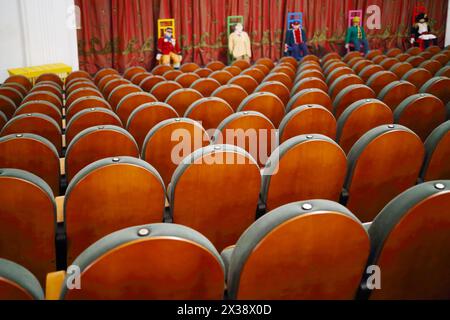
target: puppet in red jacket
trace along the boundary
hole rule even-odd
[[[173,29],[169,27],[165,31],[164,37],[161,37],[158,41],[158,47],[157,45],[158,53],[156,58],[162,65],[170,65],[172,61],[174,69],[179,69],[182,60],[181,51],[177,42],[175,38],[173,38]]]

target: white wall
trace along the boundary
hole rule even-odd
[[[445,46],[446,46],[450,45],[450,0],[448,2],[447,23],[446,24],[446,33]]]
[[[74,0],[0,0],[0,84],[8,77],[7,69],[19,67],[33,66],[52,63],[64,63],[70,65],[74,70],[78,70],[78,54],[76,30],[73,26],[74,22],[73,13]]]

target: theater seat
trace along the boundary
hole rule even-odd
[[[5,83],[18,83],[24,86],[27,90],[32,90],[30,89],[34,86],[33,85],[30,80],[26,77],[22,75],[15,75],[8,77],[5,81]]]
[[[233,77],[233,75],[227,71],[223,70],[218,70],[209,75],[209,78],[215,79],[217,81],[222,85],[226,85]],[[262,77],[264,77],[263,75]]]
[[[214,93],[213,91],[212,97],[220,98],[226,101],[233,109],[235,111],[237,110],[244,99],[248,97],[248,93],[241,87],[236,85],[225,85],[218,88]]]
[[[67,148],[65,160],[65,169],[68,183],[70,182],[78,172],[88,165],[98,160],[110,157],[120,157],[127,156],[139,158],[139,149],[137,144],[131,134],[126,131],[122,128],[109,125],[106,126],[92,127],[81,132],[75,137]]]
[[[32,273],[23,267],[11,261],[0,258],[0,301],[11,300],[9,301],[28,300],[44,300],[44,293],[39,282]]]
[[[241,237],[232,251],[222,255],[223,259],[229,257],[227,277],[228,294],[231,299],[244,300],[349,300],[354,299],[369,255],[370,244],[368,235],[361,223],[349,210],[339,204],[324,200],[310,200],[312,201],[292,203],[279,208],[264,216],[252,225]]]
[[[139,85],[144,91],[148,93],[151,92],[154,87],[158,84],[162,82],[164,82],[167,80],[163,77],[158,75],[152,74],[154,75],[150,75],[142,80]]]
[[[175,79],[176,82],[180,84],[183,88],[190,88],[193,83],[198,80],[201,79],[200,76],[194,73],[183,73]]]
[[[13,100],[5,96],[0,95],[0,112],[4,113],[4,114],[8,120],[9,119],[12,117],[16,110],[16,106]]]
[[[310,89],[305,89],[300,91],[291,98],[289,102],[286,106],[286,112],[290,112],[295,109],[301,106],[306,105],[314,104],[323,106],[330,111],[333,111],[332,101],[328,94],[324,91],[316,88],[312,88]]]
[[[230,105],[224,100],[219,98],[211,97],[207,97],[199,100],[190,105],[188,109],[185,114],[185,117],[196,121],[200,122],[205,130],[213,130],[217,128],[227,117],[231,116],[234,112]]]
[[[5,114],[1,111],[0,112],[0,131],[7,122],[8,120]]]
[[[58,154],[61,154],[62,148],[62,138],[61,125],[56,122],[51,118],[43,114],[37,113],[32,113],[30,114],[25,114],[19,115],[13,118],[5,125],[0,133],[1,137],[13,134],[18,134],[29,133],[38,135],[48,140],[54,145],[58,152]]]
[[[450,167],[449,163],[450,155],[450,121],[447,121],[435,129],[428,138],[425,143],[426,155],[424,165],[421,172],[421,178],[425,181],[431,181],[441,179],[450,179]]]
[[[118,104],[116,111],[117,114],[125,127],[127,123],[129,118],[129,117],[134,110],[143,105],[147,103],[157,102],[156,98],[150,94],[146,92],[140,92],[136,93],[132,93],[123,97],[121,101]]]
[[[114,111],[116,110],[119,103],[125,96],[129,95],[129,94],[142,92],[142,89],[138,86],[131,84],[125,84],[117,87],[113,90],[112,90],[107,99],[111,106]]]
[[[97,108],[102,108],[110,110],[112,110],[112,109],[108,102],[102,98],[93,96],[89,96],[87,97],[82,97],[76,100],[68,107],[66,105],[66,122],[68,123],[77,113],[87,109]]]
[[[20,106],[21,103],[24,98],[24,97],[20,91],[12,87],[9,87],[4,86],[0,87],[0,96],[2,96],[7,97],[13,101],[16,107]]]
[[[46,274],[56,270],[56,250],[55,246],[56,220],[56,206],[53,193],[49,186],[40,178],[28,172],[15,169],[0,169],[0,257],[16,262],[30,270],[38,279],[43,286]]]
[[[265,78],[263,82],[275,81],[278,82],[282,83],[290,90],[292,90],[293,84],[293,77],[295,77],[295,73],[294,72],[292,73],[284,72],[278,68],[271,73],[266,77]],[[292,71],[293,70],[289,68],[287,69],[283,68],[283,69]],[[253,93],[253,89],[249,94]],[[255,88],[256,89],[257,85]]]
[[[434,95],[443,101],[444,105],[450,102],[450,89],[449,91],[450,83],[450,78],[444,77],[434,77],[425,83],[420,90],[420,93],[428,93]]]
[[[158,223],[163,222],[165,203],[165,188],[162,178],[156,170],[146,162],[135,158],[125,157],[103,159],[93,163],[86,167],[75,176],[67,188],[64,204],[64,219],[68,241],[67,256],[70,265],[75,258],[91,245],[103,237],[113,232],[129,227],[149,223]]]
[[[184,226],[169,224],[151,224],[122,230],[107,236],[95,243],[81,254],[72,265],[78,266],[81,272],[81,290],[69,290],[65,284],[65,273],[51,274],[48,278],[47,285],[48,299],[81,300],[219,300],[223,299],[224,281],[224,266],[219,254],[210,241],[198,232]]]
[[[333,101],[339,93],[344,89],[352,85],[363,85],[364,81],[358,76],[354,74],[344,74],[335,80],[331,85],[329,89],[329,94]]]
[[[179,115],[184,115],[189,107],[195,102],[203,98],[202,94],[196,90],[183,88],[172,92],[166,100],[165,103],[169,105],[176,110]]]
[[[290,97],[290,92],[289,88],[284,85],[283,83],[276,81],[268,81],[260,84],[255,90],[255,92],[267,92],[272,93],[280,98],[280,99],[286,106],[288,104]]]
[[[179,117],[178,113],[169,105],[165,103],[159,102],[155,102],[151,103],[147,103],[143,104],[133,111],[129,117],[127,125],[127,130],[135,139],[141,151],[142,150],[143,144],[147,135],[156,125],[165,120],[177,118]]]
[[[398,76],[394,73],[390,71],[381,71],[372,75],[367,81],[367,86],[369,86],[375,93],[378,96],[383,89],[390,83],[398,80]]]
[[[259,85],[262,81],[263,81],[266,76],[266,74],[262,71],[257,68],[253,67],[242,72],[241,75],[247,75],[251,77],[255,80],[256,80]],[[227,81],[227,82],[231,80],[231,78]],[[232,76],[231,73],[230,75]]]
[[[348,107],[350,107],[354,103],[363,99],[372,99],[376,98],[375,92],[368,86],[364,85],[350,85],[342,90],[337,96],[333,102],[334,114],[338,120]]]
[[[276,129],[270,120],[261,113],[253,111],[245,111],[236,113],[228,117],[220,124],[212,138],[212,142],[215,144],[225,144],[234,145],[244,149],[253,156],[262,168],[276,147],[277,142],[276,135]]]
[[[214,91],[221,87],[221,84],[216,80],[212,78],[200,78],[191,84],[190,88],[199,92],[203,97],[207,97],[211,96]]]
[[[260,92],[252,94],[243,100],[237,111],[237,112],[252,111],[260,112],[268,118],[269,118],[276,128],[278,128],[285,115],[285,105],[275,94],[267,92]]]
[[[174,172],[183,159],[196,150],[210,144],[209,137],[203,127],[197,122],[193,120],[185,118],[176,118],[163,121],[155,125],[148,133],[142,147],[141,158],[153,166],[161,175],[166,186],[168,186]]]
[[[447,111],[445,106],[440,99],[430,94],[421,93],[409,96],[397,107],[394,113],[395,122],[412,130],[424,141],[426,140],[433,130],[445,121],[447,116]]]
[[[31,93],[44,92],[50,92],[57,96],[62,103],[63,99],[63,92],[61,88],[53,84],[44,83],[40,83],[33,87],[34,88],[30,91],[30,95]]]
[[[255,220],[261,181],[261,176],[259,168],[256,162],[247,152],[240,148],[228,145],[214,145],[197,150],[191,155],[184,159],[175,172],[172,178],[168,193],[170,203],[171,213],[174,223],[188,226],[204,234],[215,246],[219,251],[235,243],[239,237]]]
[[[208,76],[212,73],[214,72],[210,69],[206,68],[200,68],[196,70],[193,72],[197,74],[202,78],[208,78]]]
[[[298,81],[297,80],[291,92],[292,96],[303,90],[308,89],[319,89],[325,92],[328,92],[328,87],[326,83],[320,78],[316,77],[311,77],[309,76],[305,77],[302,75]]]
[[[285,116],[279,127],[279,141],[282,143],[296,136],[307,134],[319,134],[327,136],[333,139],[336,137],[336,120],[330,111],[323,106],[310,104],[308,105],[300,106],[293,110]]]
[[[32,113],[39,113],[44,114],[52,118],[56,122],[61,126],[62,115],[60,110],[53,104],[49,102],[45,101],[31,101],[21,105],[20,107],[15,110],[14,116]]]
[[[263,171],[263,177],[261,193],[261,199],[267,211],[271,211],[281,206],[292,202],[313,199],[324,199],[334,201],[339,201],[346,175],[347,163],[346,155],[336,142],[325,136],[316,134],[298,136],[288,140],[282,144],[273,153],[269,159]]]
[[[122,127],[122,123],[118,116],[115,113],[108,109],[102,108],[91,108],[79,112],[73,116],[66,126],[66,143],[68,146],[76,135],[84,130],[94,126],[108,125],[112,125]]]
[[[255,91],[259,84],[254,78],[248,75],[239,75],[239,76],[232,78],[228,83],[228,84],[233,85],[237,85],[243,88],[249,95],[253,93]]]
[[[63,103],[62,99],[58,96],[48,91],[37,91],[27,95],[23,100],[21,104],[24,104],[31,101],[47,101],[53,104],[61,110],[63,105]]]
[[[394,81],[385,86],[378,95],[378,99],[382,101],[387,105],[394,111],[399,105],[401,103],[407,98],[416,94],[418,90],[413,84],[406,81]]]
[[[165,81],[159,83],[154,86],[150,92],[154,97],[158,99],[158,101],[162,102],[166,101],[170,94],[175,91],[181,89],[182,89],[182,87],[178,82],[172,81]]]
[[[450,299],[450,258],[449,254],[450,250],[450,179],[425,183],[414,187],[404,192],[387,205],[375,219],[369,229],[369,233],[371,241],[371,253],[368,265],[377,265],[381,270],[381,289],[372,291],[370,297],[374,300],[419,300],[430,299],[437,300]]]
[[[104,98],[103,96],[98,89],[93,88],[89,87],[85,87],[76,90],[70,93],[71,94],[66,97],[66,100],[65,105],[68,110],[71,107],[72,103],[81,98],[86,97],[93,97]],[[109,84],[108,88],[111,86],[110,83],[114,82],[112,80]]]
[[[348,199],[347,206],[362,222],[370,222],[386,204],[398,195],[415,184],[419,176],[420,170],[424,157],[424,147],[422,142],[416,134],[407,128],[399,125],[383,125],[368,132],[359,139],[348,154],[348,161],[349,165],[345,188],[348,192]]]
[[[337,141],[347,154],[356,142],[366,133],[372,129],[382,125],[393,123],[393,117],[392,110],[384,103],[376,99],[364,99],[355,102],[346,109],[339,118],[337,125]]]
[[[427,70],[422,68],[414,68],[409,71],[405,74],[403,75],[402,80],[407,81],[415,85],[418,90],[428,81],[432,78],[432,74]]]
[[[45,73],[47,74],[42,74],[37,78],[35,83],[37,84],[41,82],[48,81],[49,81],[53,82],[61,87],[63,87],[64,84],[62,80],[57,74],[51,73]]]
[[[32,134],[14,134],[0,138],[0,168],[11,168],[23,170],[34,174],[44,180],[50,187],[55,197],[59,195],[60,191],[60,162],[58,152],[52,143],[46,139],[40,136]]]

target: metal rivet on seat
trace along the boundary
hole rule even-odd
[[[395,127],[395,125],[388,125],[389,130],[390,129],[394,129]]]
[[[306,106],[309,108],[310,108],[314,107],[311,105]]]
[[[222,147],[220,146],[215,146],[214,149],[217,150],[222,150]]]
[[[313,206],[311,204],[307,203],[306,203],[302,205],[302,209],[305,210],[310,211],[308,210],[312,210]]]
[[[243,115],[248,115],[250,113],[247,112],[243,112]]]
[[[26,115],[28,116],[32,116],[32,114],[30,113],[28,114]]]
[[[18,138],[22,138],[23,136],[23,134],[17,134],[16,137]]]
[[[438,190],[443,190],[447,187],[445,185],[441,183],[437,183],[436,185],[435,183],[435,188]]]
[[[150,230],[146,228],[143,228],[138,231],[138,236],[143,237],[145,237],[149,235],[150,234]]]
[[[120,162],[120,158],[113,158],[112,161],[113,162],[117,163]]]
[[[89,109],[92,111],[93,111],[97,110],[94,108]]]
[[[366,102],[371,102],[371,99],[366,99]]]
[[[102,126],[98,127],[99,130],[103,130],[104,128],[105,127]]]
[[[425,94],[423,92],[421,95],[420,93],[420,97],[425,97]]]
[[[309,139],[313,139],[313,136],[311,135],[307,135],[306,138]]]
[[[180,122],[182,120],[179,118],[173,120],[176,122]]]

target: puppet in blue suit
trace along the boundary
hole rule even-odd
[[[290,55],[299,61],[305,56],[309,54],[307,44],[307,38],[306,33],[300,25],[300,21],[295,21],[292,25],[292,30],[288,30],[286,37],[285,46],[285,54],[291,53]]]

